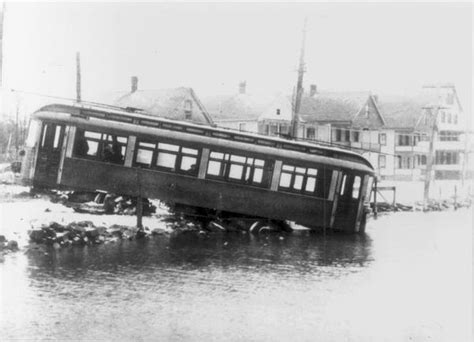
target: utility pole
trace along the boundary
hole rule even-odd
[[[80,52],[76,52],[76,100],[77,102],[81,102],[81,73],[80,56]]]
[[[438,129],[437,124],[437,120],[440,107],[441,106],[437,106],[434,113],[432,111],[431,116],[432,116],[429,129],[429,138],[430,136],[429,145],[429,150],[427,158],[426,171],[424,185],[424,191],[423,208],[425,211],[428,209],[429,193],[430,185],[432,174],[432,167],[434,163],[434,141],[436,140]]]
[[[2,88],[3,84],[3,57],[3,40],[4,24],[4,20],[6,8],[6,2],[3,2],[2,10],[0,13],[0,89]]]
[[[296,95],[294,99],[291,127],[290,132],[290,136],[292,139],[296,139],[298,130],[298,124],[299,118],[298,118],[301,105],[301,102],[303,94],[303,78],[305,70],[305,64],[304,60],[305,54],[306,29],[307,23],[307,18],[305,18],[303,30],[303,33],[301,49],[299,63],[297,83],[296,91]]]

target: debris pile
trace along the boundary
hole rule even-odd
[[[0,261],[3,261],[3,255],[13,252],[18,250],[18,242],[15,240],[7,240],[5,236],[4,235],[0,235]]]
[[[160,232],[165,232],[157,229],[151,231],[147,228],[140,229],[136,227],[132,227],[120,225],[113,225],[109,227],[101,226],[96,226],[90,221],[82,221],[78,222],[74,222],[64,225],[54,222],[48,224],[44,224],[29,231],[28,234],[31,242],[42,244],[51,245],[55,248],[65,247],[71,245],[83,245],[100,244],[108,242],[113,242],[124,239],[132,240]]]
[[[184,218],[171,215],[163,218],[161,222],[164,223],[166,228],[158,228],[150,229],[146,227],[142,229],[123,225],[113,225],[109,227],[95,225],[90,221],[72,222],[66,225],[55,222],[47,224],[43,224],[28,231],[30,242],[41,244],[50,245],[57,249],[72,245],[82,246],[115,242],[121,240],[131,240],[174,232],[178,233],[195,232],[202,234],[224,232],[238,232],[267,233],[289,231],[290,227],[281,223],[258,221],[252,222],[252,224],[243,220],[212,220],[206,223],[191,221]]]
[[[471,207],[472,203],[472,198],[469,197],[461,200],[450,199],[442,200],[430,200],[425,208],[423,201],[414,202],[414,205],[406,205],[399,203],[392,204],[385,202],[377,202],[377,212],[387,212],[410,211],[437,211],[454,210],[462,208],[467,208]],[[374,209],[374,203],[371,203],[371,208]]]
[[[51,191],[49,195],[51,196],[51,201],[61,203],[79,213],[100,214],[136,215],[137,197],[119,195],[103,192],[66,191]],[[142,198],[143,211],[142,216],[149,216],[156,212],[156,207],[146,198]]]

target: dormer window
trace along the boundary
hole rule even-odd
[[[192,118],[192,101],[190,100],[186,100],[184,104],[184,107],[185,119],[189,119],[188,120]]]

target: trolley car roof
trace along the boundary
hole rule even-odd
[[[373,168],[369,161],[360,155],[354,152],[335,147],[324,146],[319,144],[304,142],[297,142],[276,137],[271,137],[249,132],[243,132],[230,129],[214,127],[162,118],[152,115],[140,110],[122,108],[104,105],[76,104],[72,105],[58,104],[51,104],[41,108],[34,113],[34,117],[41,113],[50,112],[68,114],[74,117],[93,118],[111,121],[119,123],[126,123],[145,127],[156,128],[160,128],[173,131],[180,131],[184,133],[192,133],[201,135],[206,134],[216,138],[255,145],[260,145],[266,147],[274,147],[295,152],[300,152],[359,163],[369,167],[373,172]]]

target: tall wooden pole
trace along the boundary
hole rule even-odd
[[[76,55],[76,98],[77,102],[81,102],[81,73],[80,56],[80,52],[77,52]]]
[[[302,43],[299,62],[298,74],[296,91],[296,95],[294,101],[292,116],[291,128],[290,133],[292,139],[295,139],[297,137],[298,127],[298,117],[301,105],[301,102],[303,94],[303,78],[305,70],[305,64],[304,60],[305,54],[306,29],[307,23],[307,18],[305,18],[303,30],[303,34]]]
[[[424,210],[428,210],[429,193],[430,185],[432,174],[432,167],[434,163],[434,141],[436,140],[438,128],[437,127],[437,120],[440,106],[438,106],[432,114],[432,118],[430,127],[429,144],[429,150],[427,158],[426,171],[424,183],[424,191],[423,206]]]
[[[3,4],[2,10],[0,13],[0,89],[2,88],[3,84],[3,40],[4,24],[4,20],[6,8],[6,4],[4,1]]]

